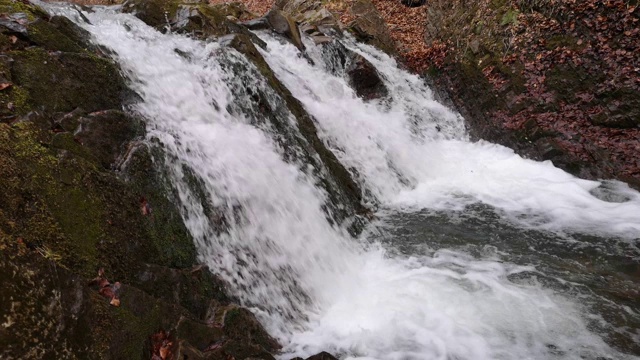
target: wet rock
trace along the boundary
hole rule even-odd
[[[258,17],[258,16],[250,11],[243,3],[237,2],[226,2],[221,4],[215,4],[211,5],[214,9],[224,16],[228,18],[233,18],[233,21],[244,21],[252,19]]]
[[[78,119],[78,127],[76,128],[74,136],[83,146],[87,147],[98,160],[105,169],[110,169],[115,167],[116,161],[126,149],[126,145],[135,138],[143,135],[144,129],[141,121],[137,120],[118,110],[108,110],[89,114]]]
[[[322,352],[315,355],[309,357],[305,359],[298,357],[291,359],[292,360],[338,360],[337,358],[330,354],[326,352]]]
[[[307,360],[337,360],[337,358],[330,354],[326,352],[321,352],[321,353],[314,355],[306,359]]]
[[[135,218],[140,219],[146,219],[137,225],[144,231],[149,245],[148,252],[143,262],[160,264],[180,269],[189,268],[196,263],[195,247],[191,236],[185,226],[179,211],[176,207],[177,201],[169,183],[167,170],[161,160],[164,155],[159,147],[141,142],[133,142],[128,145],[126,150],[118,161],[117,169],[120,177],[136,196],[130,199],[130,206],[135,207]],[[144,196],[149,203],[153,204],[153,215],[148,217],[142,217],[139,212],[138,201],[140,196]]]
[[[299,29],[295,21],[283,12],[277,9],[273,9],[264,16],[273,31],[283,36],[301,51],[305,51],[305,47],[302,41]]]
[[[325,62],[328,66],[328,70],[335,75],[340,76],[345,76],[351,86],[358,96],[366,100],[380,99],[388,95],[388,90],[381,77],[374,65],[361,55],[348,49],[338,41],[327,41],[322,44],[323,48],[322,56]]]
[[[135,277],[134,284],[141,289],[157,298],[178,304],[188,310],[200,320],[206,320],[207,313],[214,300],[216,304],[229,304],[231,299],[225,292],[225,283],[219,278],[213,275],[205,265],[181,270],[152,264],[145,264]]]
[[[221,325],[225,335],[230,339],[246,343],[252,344],[269,352],[274,352],[281,349],[281,345],[266,332],[253,313],[246,309],[232,304],[232,305],[212,307],[209,313],[209,321]]]
[[[163,32],[169,31],[190,35],[199,39],[205,39],[211,37],[218,37],[230,34],[243,34],[249,36],[258,46],[265,47],[265,43],[252,33],[244,26],[238,24],[228,18],[240,19],[252,16],[241,4],[232,3],[213,5],[209,5],[202,3],[184,3],[172,0],[131,0],[123,4],[123,11],[133,14],[147,24]]]
[[[397,52],[396,46],[390,35],[390,33],[386,23],[376,8],[370,0],[357,0],[351,7],[349,11],[356,18],[353,22],[347,25],[349,31],[360,41],[374,46],[391,55],[395,55]]]
[[[153,27],[161,31],[166,31],[171,28],[171,20],[175,18],[181,3],[180,1],[176,0],[127,0],[122,6],[122,11],[126,13],[131,13],[148,25]]]
[[[88,358],[87,344],[91,342],[91,324],[88,317],[90,306],[90,294],[81,277],[65,269],[55,265],[53,261],[46,257],[52,254],[28,249],[25,245],[12,240],[0,229],[0,245],[3,249],[0,253],[0,275],[3,279],[2,290],[0,294],[0,317],[4,325],[0,328],[0,356],[4,359],[25,359],[38,358],[37,354],[45,354],[57,358],[66,358],[70,353],[80,358]]]
[[[311,165],[322,180],[319,185],[326,189],[330,199],[329,204],[343,204],[338,208],[331,207],[331,217],[340,222],[353,215],[364,208],[361,203],[362,197],[359,187],[353,180],[349,172],[326,146],[318,136],[314,121],[306,111],[304,107],[278,79],[259,52],[247,37],[240,35],[233,35],[223,39],[220,43],[234,48],[248,58],[255,66],[258,73],[255,75],[263,77],[269,86],[282,101],[281,105],[272,107],[265,94],[252,94],[257,104],[250,103],[245,106],[255,106],[255,108],[247,109],[246,114],[257,113],[261,114],[255,121],[267,121],[280,133],[283,148],[299,149],[286,156],[301,156],[296,162]],[[291,129],[287,112],[293,115],[297,124],[296,128]]]
[[[363,56],[353,53],[347,64],[346,69],[346,74],[352,87],[358,96],[366,100],[378,99],[384,97],[388,94],[388,90],[385,85],[375,67],[367,60]]]
[[[544,138],[537,141],[537,146],[540,148],[543,160],[549,160],[563,156],[566,152],[565,148],[555,139],[548,138]]]

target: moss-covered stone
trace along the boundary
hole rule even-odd
[[[127,183],[127,187],[137,195],[136,203],[140,203],[141,198],[145,199],[150,206],[152,212],[150,216],[146,216],[140,225],[145,231],[145,235],[149,240],[149,244],[153,247],[153,251],[147,254],[147,262],[159,264],[180,269],[189,268],[196,263],[196,251],[193,239],[184,225],[182,218],[176,206],[176,197],[170,184],[162,162],[163,154],[161,149],[157,147],[150,148],[146,143],[135,143],[130,145],[119,168],[121,177]]]
[[[28,39],[34,44],[47,49],[68,52],[81,52],[85,49],[75,41],[64,34],[57,28],[56,23],[60,23],[64,24],[69,19],[56,17],[56,20],[50,21],[38,19],[28,26]]]
[[[174,18],[181,3],[179,0],[129,0],[124,3],[122,8],[123,12],[133,14],[148,25],[162,31],[169,29],[170,24],[170,20]]]
[[[120,108],[127,93],[126,88],[117,68],[112,61],[88,54],[74,53],[50,53],[41,48],[33,48],[22,51],[13,52],[10,54],[14,61],[12,68],[12,76],[15,82],[27,93],[26,108],[55,112],[59,111],[66,112],[81,107],[89,112],[106,109]]]
[[[94,49],[86,41],[84,32],[66,19],[52,18],[34,7],[13,1],[1,0],[0,4],[7,12],[24,11],[29,24],[36,30],[14,42],[5,34],[0,34],[1,46],[9,53],[0,57],[0,76],[12,85],[0,91],[0,216],[0,277],[4,280],[0,297],[0,357],[26,359],[54,358],[77,359],[133,359],[150,357],[148,343],[150,336],[162,329],[180,335],[176,342],[200,353],[208,343],[219,341],[223,331],[202,321],[213,303],[218,306],[229,303],[222,284],[205,268],[196,268],[196,251],[192,239],[183,223],[161,162],[161,149],[134,142],[145,133],[141,123],[121,111],[125,97],[130,95],[115,63],[85,50]],[[108,300],[86,285],[101,266],[111,281],[122,282],[121,307],[110,306]],[[235,342],[240,352],[269,354],[262,348],[243,339]],[[141,212],[140,196],[152,206],[151,214]],[[118,176],[112,169],[122,170]]]

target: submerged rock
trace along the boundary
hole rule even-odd
[[[299,357],[291,359],[292,360],[338,360],[337,358],[330,354],[326,352],[322,352],[315,355],[309,357],[305,359],[303,359]]]
[[[348,49],[338,41],[334,40],[323,44],[323,58],[328,65],[329,71],[338,76],[345,76],[357,95],[366,100],[380,99],[388,95],[388,90],[381,77],[374,65],[361,55]]]
[[[388,94],[388,90],[375,67],[361,55],[353,53],[346,66],[346,74],[348,77],[350,84],[358,96],[366,100],[377,99],[384,97]]]

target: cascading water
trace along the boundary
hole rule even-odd
[[[384,239],[394,232],[385,226],[373,227],[358,242],[328,220],[324,208],[328,193],[317,185],[316,176],[294,157],[288,157],[274,130],[252,120],[259,116],[236,102],[251,100],[234,98],[234,76],[223,64],[232,58],[250,71],[252,65],[232,49],[171,34],[161,34],[131,16],[105,10],[86,15],[92,24],[82,23],[99,44],[111,49],[141,100],[133,109],[147,120],[148,139],[160,144],[167,157],[160,160],[170,171],[172,183],[180,197],[184,220],[196,240],[201,259],[230,283],[232,292],[256,313],[271,332],[285,345],[283,359],[328,350],[347,358],[374,359],[567,359],[632,358],[607,345],[593,323],[600,316],[582,304],[581,292],[574,298],[527,274],[545,275],[538,267],[510,259],[509,254],[491,248],[480,256],[460,249],[457,245],[435,243],[428,251],[401,252]],[[547,164],[521,159],[508,149],[487,143],[471,143],[465,139],[461,118],[433,100],[429,90],[417,78],[397,69],[392,60],[368,47],[347,42],[348,47],[368,58],[385,77],[392,99],[385,104],[366,103],[355,97],[342,77],[331,75],[322,66],[321,49],[308,46],[317,66],[309,65],[292,47],[265,36],[269,47],[263,54],[283,82],[317,119],[320,135],[347,167],[356,169],[361,184],[388,213],[401,214],[426,209],[449,212],[481,202],[520,222],[548,229],[587,232],[594,230],[616,236],[638,256],[631,239],[640,233],[640,195],[629,190],[616,189],[629,200],[621,204],[601,201],[589,192],[599,184],[574,178]],[[626,308],[626,317],[638,320],[638,306]]]

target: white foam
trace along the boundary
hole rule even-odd
[[[361,174],[360,182],[384,205],[391,205],[406,209],[459,209],[471,203],[479,201],[503,210],[510,218],[530,225],[552,230],[564,230],[614,235],[633,239],[640,236],[640,195],[637,191],[622,190],[629,201],[623,203],[609,203],[590,194],[601,183],[578,179],[556,168],[549,162],[537,162],[523,159],[507,148],[482,141],[468,142],[460,117],[435,101],[431,91],[416,77],[398,69],[389,57],[373,48],[344,39],[346,46],[365,57],[377,67],[390,91],[392,99],[381,103],[363,101],[349,88],[344,76],[328,74],[321,66],[312,66],[304,59],[293,55],[296,48],[265,36],[270,50],[263,52],[268,62],[278,75],[316,118],[324,141],[333,147],[340,160]],[[310,44],[310,50],[316,63],[322,63],[320,49]]]

